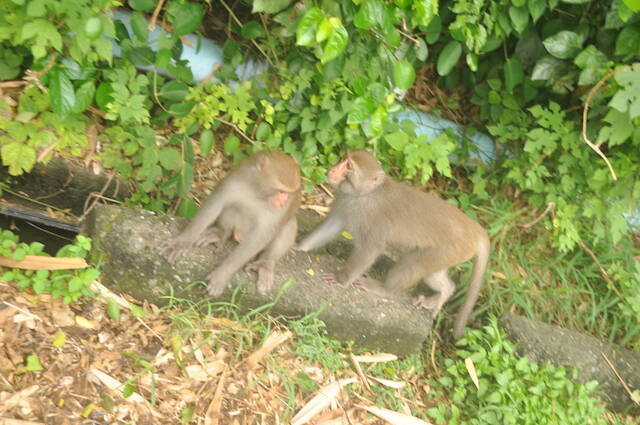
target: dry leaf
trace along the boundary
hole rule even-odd
[[[123,384],[109,375],[99,370],[95,369],[90,369],[90,373],[99,381],[108,388],[113,391],[120,394],[123,387]],[[134,392],[125,400],[132,401],[138,403],[144,402],[144,398],[137,393],[138,392]]]
[[[393,411],[388,409],[380,408],[376,406],[362,406],[364,409],[378,417],[393,425],[433,425],[413,416],[407,415]]]
[[[320,389],[317,395],[312,398],[308,403],[299,410],[292,420],[291,425],[302,425],[311,420],[314,416],[332,403],[337,397],[343,387],[357,381],[357,378],[346,378],[332,383]]]
[[[380,353],[376,354],[367,354],[355,356],[354,357],[355,360],[361,363],[373,363],[393,361],[397,360],[398,358],[396,355],[388,353]]]
[[[0,257],[0,266],[29,270],[54,270],[75,269],[88,268],[89,266],[83,258],[70,257],[66,258],[62,257],[48,257],[42,256],[26,255],[23,260],[16,260],[5,257]]]
[[[76,317],[75,315],[75,321],[78,326],[85,329],[89,329],[94,330],[98,328],[98,324],[93,321],[85,318],[81,316],[77,315]]]
[[[228,371],[229,370],[225,369],[222,374],[219,380],[213,397],[207,409],[204,420],[205,425],[219,425],[219,420],[220,410],[222,402],[222,392],[225,382]]]
[[[11,395],[10,397],[0,403],[0,414],[5,412],[11,409],[16,406],[25,399],[29,398],[33,394],[41,388],[37,385],[32,385]]]
[[[395,389],[401,389],[405,387],[406,386],[406,382],[400,381],[396,381],[370,376],[367,377],[385,386]]]
[[[468,357],[469,358],[465,358],[465,365],[470,377],[475,385],[478,390],[479,388],[479,382],[476,370],[473,362],[472,359]]]
[[[284,332],[277,331],[273,331],[266,339],[262,346],[247,358],[247,363],[250,369],[254,369],[262,359],[265,355],[278,346],[290,339],[292,335],[292,333],[288,331]]]

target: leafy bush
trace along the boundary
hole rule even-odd
[[[590,395],[596,386],[595,381],[582,385],[573,383],[567,376],[566,369],[549,364],[539,365],[531,362],[525,357],[518,357],[512,344],[498,327],[495,318],[482,330],[472,330],[457,344],[461,347],[456,352],[456,358],[444,359],[446,371],[433,385],[448,393],[449,405],[442,404],[429,410],[429,415],[439,424],[553,424],[607,424],[600,401]],[[474,386],[464,362],[465,358],[473,361],[478,377],[479,389]],[[575,379],[578,372],[574,370],[571,375]]]
[[[4,272],[1,279],[6,282],[15,282],[20,290],[31,288],[36,294],[49,293],[55,298],[61,297],[64,303],[75,301],[81,297],[91,294],[89,287],[91,283],[99,277],[99,270],[92,268],[69,270],[24,270],[15,268]],[[0,256],[22,261],[26,255],[49,256],[43,251],[44,245],[38,242],[27,244],[19,241],[19,237],[8,230],[1,230],[0,235]],[[91,240],[79,234],[75,243],[66,245],[59,250],[55,257],[76,257],[85,258],[91,248]]]

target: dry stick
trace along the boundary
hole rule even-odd
[[[633,400],[633,393],[626,383],[622,378],[615,367],[609,359],[605,354],[604,352],[601,352],[601,354],[624,388],[634,403],[639,404]]]
[[[529,223],[519,225],[524,228],[529,228],[536,224],[537,223],[543,218],[554,210],[556,204],[553,202],[549,202],[546,208],[541,215]]]
[[[90,213],[97,203],[99,197],[102,197],[110,185],[110,184],[113,179],[114,175],[110,174],[105,184],[101,190],[95,197],[93,192],[85,201],[85,206],[83,214],[78,218],[82,221]],[[93,199],[93,203],[87,207],[87,204],[92,197]]]
[[[252,139],[248,136],[240,129],[239,129],[237,125],[231,122],[230,122],[218,117],[213,118],[233,128],[237,132],[244,138],[253,145],[257,145],[257,142]]]
[[[594,261],[598,267],[603,277],[615,293],[619,298],[623,298],[621,294],[614,283],[609,276],[607,272],[599,261],[594,252],[587,247],[580,239],[578,243],[580,247],[588,253]]]
[[[226,3],[224,0],[220,0],[220,1],[223,6],[229,13],[231,17],[236,23],[238,25],[241,27],[243,26],[242,22],[239,20],[233,11]],[[266,53],[255,40],[251,40],[253,45],[257,48],[271,66],[271,67],[275,68],[274,64]]]
[[[163,6],[164,2],[164,0],[159,0],[153,13],[149,23],[147,27],[147,29],[151,31],[155,28],[157,20],[159,13]]]
[[[598,93],[603,84],[611,78],[621,72],[633,69],[635,65],[630,65],[611,72],[604,77],[590,90],[584,105],[582,125],[582,134],[584,142],[603,159],[608,167],[614,181],[618,180],[616,174],[609,160],[601,150],[599,144],[597,145],[590,141],[587,135],[587,126],[589,105],[594,95]]]
[[[349,357],[351,361],[354,366],[355,370],[363,385],[366,390],[370,393],[372,393],[372,391],[369,383],[361,368],[359,363],[355,358],[352,352],[349,352]]]

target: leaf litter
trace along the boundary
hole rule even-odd
[[[93,288],[103,298],[110,298],[122,308],[119,321],[112,320],[107,311],[107,303],[96,298],[67,305],[46,295],[36,295],[18,291],[12,284],[0,283],[0,424],[19,425],[40,424],[55,425],[78,424],[201,424],[205,425],[278,424],[355,425],[428,423],[409,415],[408,400],[399,393],[406,385],[416,394],[423,390],[415,378],[407,383],[364,374],[359,363],[392,361],[396,357],[382,353],[344,357],[344,370],[334,371],[295,355],[296,337],[292,332],[274,322],[263,335],[245,323],[226,318],[200,315],[192,311],[162,310],[152,305],[145,305],[146,317],[133,315],[129,302],[95,282]],[[397,412],[373,403],[363,381],[396,392],[404,411]],[[295,381],[301,373],[314,382],[315,388],[310,390]],[[424,406],[413,396],[413,408],[423,412]]]

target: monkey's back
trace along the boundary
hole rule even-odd
[[[358,210],[358,215],[352,215],[347,227],[356,234],[364,235],[367,239],[377,240],[385,244],[390,244],[401,248],[425,248],[446,245],[460,252],[462,256],[471,258],[476,247],[469,247],[469,240],[477,240],[488,237],[480,224],[473,220],[456,207],[436,196],[387,177],[380,187],[368,194],[348,200],[350,211]]]

